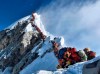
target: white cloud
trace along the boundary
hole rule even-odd
[[[45,24],[47,31],[48,31],[53,34],[56,35],[60,35],[64,37],[66,42],[66,45],[69,46],[73,46],[79,49],[83,49],[85,47],[89,47],[93,50],[97,50],[97,54],[99,54],[100,50],[99,51],[100,47],[99,45],[100,43],[100,7],[99,9],[100,5],[100,1],[98,1],[94,3],[89,3],[89,2],[85,4],[85,2],[83,6],[82,7],[83,2],[77,5],[74,1],[72,4],[68,5],[64,5],[64,0],[60,3],[59,2],[59,0],[58,1],[58,3],[54,2],[48,5],[47,7],[43,8],[42,8],[38,11],[42,16],[43,23]]]

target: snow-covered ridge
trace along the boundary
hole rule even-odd
[[[23,22],[21,21],[29,20],[27,19],[31,17],[31,15],[27,15],[29,16],[24,17],[13,23],[5,29],[12,29],[16,26],[18,22]]]
[[[54,36],[45,30],[45,28],[41,20],[41,16],[39,14],[35,13],[34,12],[35,20],[32,22],[37,26],[38,26],[41,31],[42,31],[44,35],[49,36],[50,36],[51,40],[52,39],[56,36]],[[32,16],[33,15],[29,15],[25,17],[20,19],[14,23],[12,24],[8,27],[5,29],[12,29],[17,26],[18,21],[19,22],[22,23],[24,21],[28,21],[29,22],[31,20]],[[31,24],[30,22],[27,26],[25,30],[25,32],[34,31],[34,29]],[[58,36],[61,38],[61,44],[63,47],[64,43],[64,38],[62,36]]]
[[[39,16],[36,12],[35,14],[34,12],[35,20],[33,21],[35,25],[37,25],[44,34],[47,35],[47,31],[45,29],[43,24],[42,23],[41,19],[40,18],[40,14]],[[20,22],[20,23],[24,21],[30,21],[30,20],[32,17],[33,16],[29,15],[25,17],[20,19],[12,24],[8,27],[6,28],[9,29],[14,29],[12,28],[16,27],[17,23]],[[33,29],[30,23],[29,23],[26,28],[26,31],[33,31]]]

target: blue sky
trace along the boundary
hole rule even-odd
[[[0,0],[0,30],[1,30],[8,26],[17,20],[23,17],[28,15],[37,10],[41,7],[45,6],[51,2],[53,0]]]
[[[80,2],[88,1],[86,0],[0,0],[0,30],[1,30],[8,26],[17,20],[32,13],[33,11],[37,11],[38,9],[42,7],[46,7],[48,5],[52,2],[57,2],[58,4],[62,1],[66,2],[62,5],[67,5],[74,1],[76,2],[76,4]]]

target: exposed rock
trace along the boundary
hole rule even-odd
[[[33,48],[35,43],[39,40],[40,40],[39,33],[35,34],[37,33],[34,33],[34,31],[26,32],[24,32],[25,29],[28,24],[28,22],[26,21],[24,21],[21,23],[18,22],[17,24],[13,29],[9,30],[7,29],[0,32],[0,51],[1,49],[0,56],[0,67],[3,71],[6,67],[10,66],[13,67],[24,57],[24,55],[28,54],[26,53],[28,52]]]

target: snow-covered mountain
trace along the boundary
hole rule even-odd
[[[39,15],[37,13],[33,13],[33,14],[23,18],[17,21],[10,26],[4,30],[0,32],[0,74],[83,74],[81,73],[86,74],[85,71],[87,70],[83,69],[86,64],[95,62],[95,60],[98,66],[99,67],[95,66],[97,71],[99,71],[100,65],[100,63],[97,62],[99,61],[100,62],[100,57],[98,57],[94,59],[87,62],[78,63],[74,65],[70,66],[66,69],[59,69],[57,70],[56,66],[58,65],[58,61],[55,55],[54,54],[54,50],[53,52],[54,47],[53,42],[55,42],[59,44],[59,48],[60,48],[64,45],[64,41],[63,37],[56,37],[52,35],[48,32],[45,29],[44,25],[43,25]],[[92,74],[97,74],[94,70],[94,73]]]

